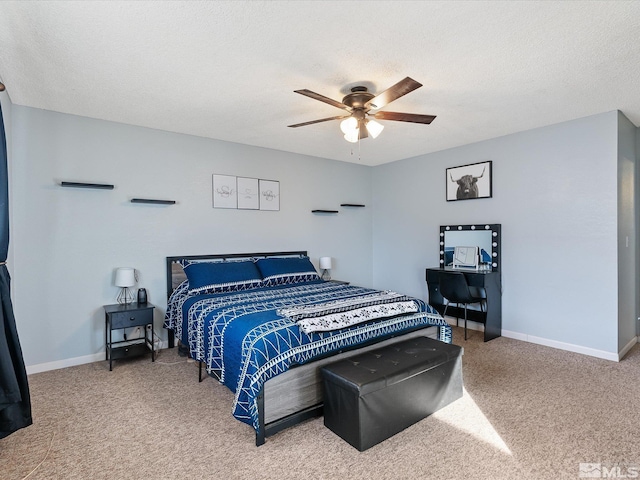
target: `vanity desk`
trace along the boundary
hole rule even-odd
[[[439,248],[440,266],[436,268],[427,268],[425,276],[428,288],[429,302],[439,313],[443,314],[446,302],[440,292],[439,281],[439,275],[443,272],[450,272],[463,273],[469,286],[484,288],[486,294],[485,311],[468,308],[468,319],[477,322],[484,324],[484,342],[501,336],[502,320],[502,307],[501,302],[502,290],[500,269],[501,265],[501,224],[478,224],[476,225],[446,225],[440,227]],[[454,261],[454,252],[457,246],[465,249],[476,246],[477,258],[475,262],[477,268],[452,268]],[[448,317],[464,318],[464,308],[451,305],[447,310]]]
[[[475,287],[483,287],[486,292],[486,312],[469,308],[467,312],[469,320],[484,324],[484,342],[501,336],[502,321],[501,314],[501,279],[500,272],[486,271],[462,271],[469,285]],[[435,308],[439,313],[443,314],[446,303],[439,290],[439,273],[444,272],[461,272],[461,269],[443,268],[426,268],[426,279],[429,296],[429,304]],[[447,311],[448,316],[464,319],[464,308],[450,305]]]

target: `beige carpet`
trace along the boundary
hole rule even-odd
[[[177,350],[163,350],[154,364],[149,357],[117,362],[110,373],[106,361],[29,376],[35,424],[0,441],[0,479],[5,480],[38,479],[296,479],[307,478],[410,479],[414,478],[529,479],[579,478],[580,463],[600,463],[607,469],[619,463],[620,473],[631,472],[640,464],[640,430],[637,423],[640,404],[640,348],[637,344],[622,362],[616,363],[504,338],[482,343],[480,331],[470,332],[469,341],[462,340],[461,329],[454,328],[454,342],[465,347],[463,361],[465,390],[464,398],[362,454],[324,427],[320,417],[268,438],[266,444],[256,449],[253,430],[230,416],[232,393],[211,379],[197,383],[197,365],[177,356]]]

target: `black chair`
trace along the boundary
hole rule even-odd
[[[483,311],[483,305],[486,300],[486,292],[484,288],[480,287],[473,287],[468,285],[465,275],[461,272],[454,272],[448,271],[439,273],[439,288],[441,294],[447,302],[443,313],[443,317],[445,316],[450,303],[455,303],[458,307],[464,303],[465,318],[464,329],[464,337],[467,341],[467,304],[480,304],[481,311]],[[458,324],[458,318],[456,315],[456,327]]]

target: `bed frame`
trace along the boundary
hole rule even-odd
[[[256,434],[256,446],[264,445],[266,437],[306,420],[320,416],[323,412],[323,390],[320,368],[326,364],[376,348],[419,336],[426,336],[438,339],[439,327],[431,326],[380,341],[337,353],[310,363],[295,367],[267,381],[257,399],[260,426]],[[306,256],[307,251],[291,251],[289,252],[253,253],[245,254],[227,254],[166,257],[167,275],[167,299],[179,284],[185,280],[186,276],[179,261],[216,261],[263,258],[269,257]],[[173,330],[168,330],[169,338],[169,348],[175,348],[175,339]]]

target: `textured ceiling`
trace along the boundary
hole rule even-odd
[[[264,1],[150,2],[2,1],[0,7],[0,77],[15,104],[368,165],[375,165],[607,111],[620,110],[636,125],[640,125],[640,1],[507,2],[485,1]],[[384,110],[438,115],[431,125],[382,121],[386,128],[379,137],[351,145],[342,138],[337,120],[293,129],[286,125],[342,114],[342,110],[292,92],[305,88],[340,101],[352,85],[365,84],[379,93],[408,75],[425,85],[387,106]]]

